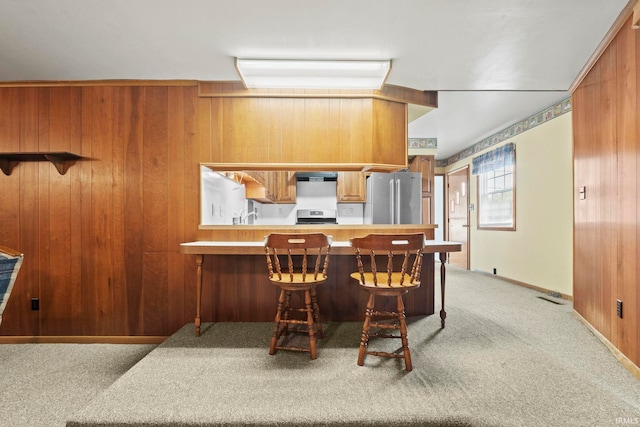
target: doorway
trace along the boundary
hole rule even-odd
[[[461,252],[453,252],[449,254],[449,263],[464,269],[469,269],[469,186],[469,167],[466,166],[462,168],[448,173],[446,195],[447,204],[445,208],[447,213],[447,240],[459,242],[463,245]]]

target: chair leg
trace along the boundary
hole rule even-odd
[[[408,343],[407,332],[403,299],[401,295],[396,296],[397,309],[397,313],[400,326],[400,331],[402,346],[402,350],[404,357],[405,363],[405,367],[407,371],[412,371],[412,365],[410,352]]]
[[[311,293],[309,290],[305,290],[305,304],[307,315],[308,333],[309,337],[310,355],[310,359],[317,359],[316,340],[314,330],[314,315],[313,311]]]
[[[364,360],[366,355],[369,338],[369,333],[371,321],[371,317],[374,310],[375,299],[375,295],[370,292],[366,308],[365,315],[362,332],[357,363],[360,367],[364,365]]]
[[[316,329],[317,339],[322,339],[324,336],[322,327],[322,323],[320,321],[320,312],[317,297],[316,289],[315,287],[310,290],[311,294],[311,301],[312,301],[314,321],[316,325]]]
[[[281,332],[280,335],[285,335],[285,336],[289,334],[289,324],[285,321],[289,320],[290,310],[290,306],[292,291],[286,289],[285,293],[284,304],[282,310],[283,315],[281,316],[283,317],[285,322]]]
[[[272,335],[270,345],[269,354],[272,355],[276,354],[277,350],[276,348],[278,339],[281,334],[280,329],[280,321],[283,309],[285,305],[286,293],[282,288],[278,299],[277,312],[275,318],[274,331]]]

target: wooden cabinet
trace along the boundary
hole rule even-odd
[[[198,110],[203,115],[203,126],[202,151],[207,157],[200,158],[202,162],[215,162],[219,164],[250,164],[257,168],[263,165],[280,164],[288,169],[305,169],[322,163],[329,170],[376,171],[389,171],[406,167],[408,151],[407,142],[407,104],[380,99],[276,98],[203,98]]]
[[[423,216],[422,220],[423,224],[432,224],[434,220],[435,199],[434,188],[435,164],[435,160],[434,156],[415,156],[409,165],[409,170],[413,172],[418,172],[422,173],[422,208]]]
[[[296,203],[296,183],[295,172],[289,171],[279,171],[277,172],[273,172],[273,181],[275,185],[275,203]]]
[[[338,172],[337,185],[337,199],[338,203],[351,203],[366,202],[366,174],[359,172]]]
[[[243,180],[246,188],[246,197],[263,203],[296,203],[296,189],[295,172],[285,171],[248,171],[244,173],[251,178]]]

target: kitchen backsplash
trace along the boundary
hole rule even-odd
[[[338,224],[363,224],[363,204],[337,204],[336,181],[318,182],[309,182],[301,181],[297,183],[296,194],[296,204],[265,204],[255,203],[259,210],[257,224],[280,225],[292,225],[296,223],[296,213],[298,209],[330,209],[337,210],[337,218]]]

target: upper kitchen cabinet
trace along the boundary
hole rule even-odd
[[[296,203],[296,183],[295,172],[289,171],[275,171],[277,172],[272,172],[275,183],[275,203],[280,203],[287,204]]]
[[[366,201],[366,175],[361,172],[338,172],[337,185],[336,191],[337,195],[337,203],[362,203]]]
[[[198,108],[201,162],[254,165],[266,170],[394,171],[407,167],[407,119],[409,102],[427,104],[429,109],[437,106],[437,94],[390,86],[378,91],[325,91],[247,90],[240,83],[227,82],[200,83]]]

